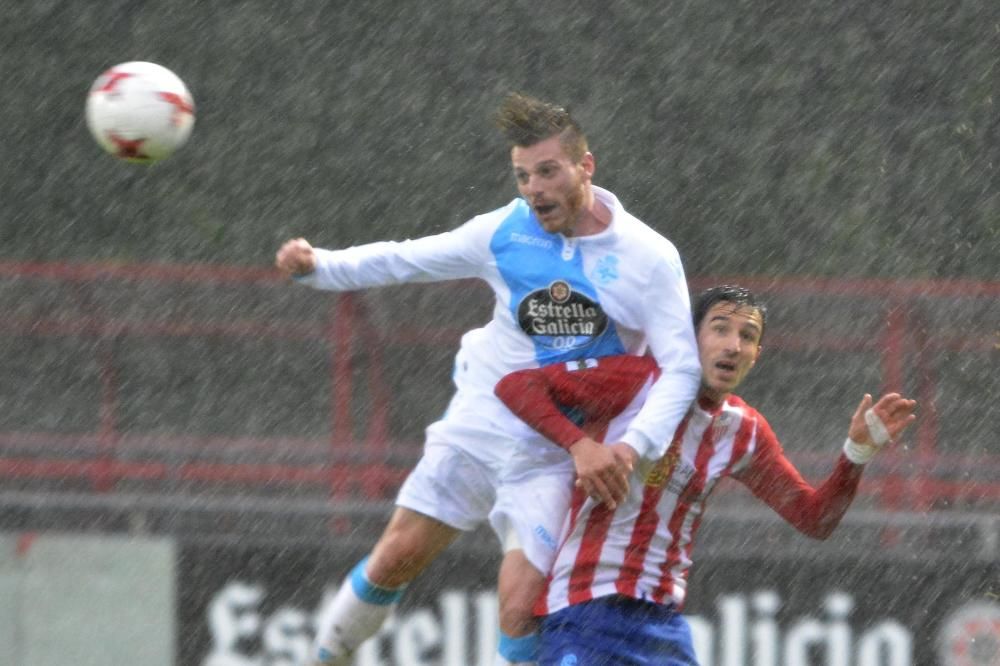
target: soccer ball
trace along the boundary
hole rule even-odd
[[[104,150],[117,158],[131,162],[152,163],[168,157],[188,139],[194,123],[194,105],[191,95],[182,80],[169,69],[153,63],[136,61],[116,65],[99,76],[90,89],[86,105],[87,124],[93,137]]]

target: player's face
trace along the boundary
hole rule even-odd
[[[519,192],[530,205],[543,228],[548,232],[572,236],[583,211],[589,206],[591,197],[590,184],[594,169],[594,160],[591,153],[586,153],[580,163],[574,163],[564,149],[557,135],[527,147],[515,146],[511,151],[512,164]]]
[[[763,323],[760,311],[754,308],[723,301],[712,306],[699,324],[698,335],[699,355],[702,367],[702,391],[715,400],[721,400],[741,383],[759,356]]]

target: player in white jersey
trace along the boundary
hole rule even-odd
[[[512,166],[521,197],[492,212],[477,216],[454,231],[415,240],[376,243],[334,251],[316,249],[303,239],[288,240],[277,253],[275,265],[301,283],[318,289],[347,290],[410,282],[478,278],[489,284],[496,296],[492,319],[486,326],[463,335],[454,370],[455,393],[444,416],[428,428],[424,455],[399,492],[396,510],[369,557],[356,566],[320,619],[316,652],[320,664],[344,664],[360,643],[375,633],[408,584],[461,532],[485,520],[494,502],[502,468],[507,464],[515,442],[526,440],[532,432],[495,397],[494,385],[509,372],[554,363],[602,356],[651,354],[663,374],[620,439],[650,461],[663,455],[666,442],[694,398],[700,373],[684,272],[674,245],[627,212],[613,194],[591,184],[596,164],[580,127],[564,109],[516,93],[506,98],[497,119],[509,143]],[[529,608],[545,581],[514,544],[509,544],[501,572],[501,636],[497,665],[533,660],[535,623]],[[607,447],[580,447],[580,477],[594,494],[612,504],[626,494],[629,463]],[[553,515],[562,515],[563,507],[553,506]]]
[[[890,392],[873,405],[867,394],[852,417],[843,451],[831,475],[817,488],[811,487],[785,457],[780,444],[763,416],[732,393],[759,358],[766,311],[747,290],[731,286],[707,290],[696,302],[695,317],[703,376],[698,398],[674,434],[665,455],[653,465],[637,464],[639,474],[626,500],[613,509],[577,491],[564,527],[546,593],[539,601],[537,610],[543,619],[538,663],[543,665],[652,664],[671,666],[696,664],[688,626],[679,613],[684,601],[693,541],[710,493],[720,479],[731,474],[799,530],[815,538],[826,538],[840,522],[857,489],[864,463],[914,420],[915,402]],[[622,407],[641,398],[659,371],[651,358],[613,356],[587,364],[563,364],[512,373],[498,384],[496,391],[511,409],[555,444],[570,450],[593,437],[599,438]],[[501,500],[516,512],[517,498],[537,496],[552,487],[552,470],[542,484],[526,473],[501,486]],[[581,423],[572,423],[563,412],[575,408]]]

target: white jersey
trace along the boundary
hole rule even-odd
[[[487,325],[464,334],[456,360],[454,377],[458,392],[443,420],[484,432],[497,432],[518,439],[532,436],[530,429],[512,414],[493,393],[496,383],[509,372],[551,364],[619,354],[642,354],[649,350],[663,370],[645,405],[623,438],[645,458],[658,459],[695,395],[701,377],[686,281],[678,252],[668,240],[625,211],[614,194],[594,186],[595,195],[613,214],[608,228],[597,234],[570,238],[544,231],[528,204],[520,198],[495,211],[474,218],[453,231],[414,240],[375,243],[334,251],[317,249],[317,270],[298,281],[317,288],[342,291],[405,283],[477,278],[487,281],[496,296],[492,319]]]

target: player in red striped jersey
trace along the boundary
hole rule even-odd
[[[856,493],[864,464],[884,445],[914,421],[915,402],[891,392],[874,404],[867,393],[852,417],[843,451],[829,477],[817,489],[808,484],[785,456],[780,443],[763,416],[732,393],[759,358],[767,311],[748,290],[726,286],[707,290],[697,300],[694,313],[703,375],[698,398],[676,431],[665,456],[652,464],[643,464],[627,444],[615,444],[636,468],[626,500],[613,508],[599,501],[601,489],[577,487],[546,590],[536,609],[543,618],[538,664],[696,664],[689,628],[679,612],[684,602],[693,543],[708,497],[719,480],[729,475],[739,480],[792,525],[809,536],[824,539],[836,528]],[[495,390],[512,411],[553,442],[567,449],[599,439],[616,411],[649,388],[644,379],[657,376],[653,359],[613,357],[586,364],[555,365],[508,374]],[[565,416],[568,407],[583,417],[579,426]],[[542,476],[523,482],[537,488]],[[512,484],[510,493],[525,491]]]

